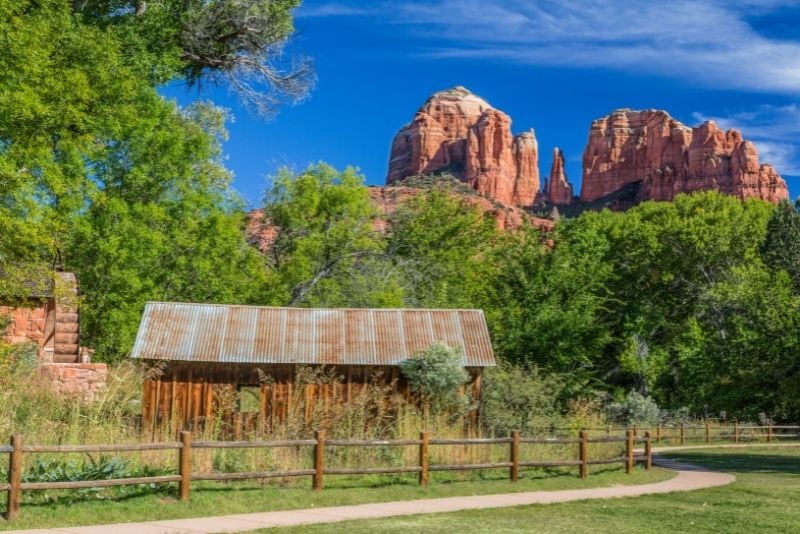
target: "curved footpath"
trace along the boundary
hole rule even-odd
[[[329,523],[357,519],[365,519],[488,508],[555,503],[594,499],[606,499],[697,490],[730,484],[736,480],[732,474],[710,471],[700,467],[662,458],[655,458],[654,463],[659,466],[677,471],[677,477],[657,483],[629,486],[618,486],[571,490],[545,491],[505,494],[454,497],[293,510],[174,520],[46,529],[10,531],[10,534],[202,534],[222,532],[244,532],[271,527],[290,526],[317,523]],[[663,451],[681,449],[681,447],[657,449]],[[703,448],[686,446],[682,449]]]

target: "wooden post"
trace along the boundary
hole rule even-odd
[[[772,440],[772,436],[773,430],[772,423],[769,423],[768,427],[767,428],[767,435],[766,439],[767,443],[770,443]]]
[[[662,427],[661,423],[657,423],[656,434],[656,442],[660,444],[662,437]]]
[[[685,427],[684,423],[681,423],[680,426],[680,444],[684,444],[685,440]]]
[[[705,433],[706,443],[710,444],[711,442],[711,433],[710,424],[708,420],[706,420],[705,425]]]
[[[737,443],[738,443],[739,439],[739,433],[738,422],[736,421],[734,421],[734,442]]]
[[[191,473],[191,455],[192,435],[190,431],[182,431],[180,434],[181,448],[179,451],[179,473],[181,477],[179,487],[180,501],[189,501]]]
[[[511,438],[512,438],[510,452],[510,460],[511,464],[510,471],[510,478],[511,482],[517,482],[519,477],[519,447],[520,441],[519,431],[513,430]]]
[[[315,433],[316,444],[314,450],[314,467],[315,473],[313,477],[313,488],[316,492],[322,490],[324,477],[324,458],[325,436],[325,430],[320,430]]]
[[[633,433],[634,437],[638,437],[637,436],[638,429],[636,424],[634,424],[633,427]]]
[[[626,430],[626,473],[630,474],[633,470],[634,466],[634,436],[632,430]]]
[[[21,480],[22,460],[22,437],[17,434],[11,436],[10,444],[12,448],[9,458],[8,481],[10,486],[7,495],[7,500],[6,517],[9,521],[15,518],[19,513],[21,496],[20,482]]]
[[[645,434],[645,469],[649,470],[652,466],[652,439],[650,431],[646,431]]]
[[[580,438],[579,446],[580,472],[580,476],[583,480],[588,478],[588,434],[585,430],[581,430],[579,434],[579,440]]]
[[[423,487],[428,487],[429,483],[429,436],[428,432],[421,432],[420,435],[419,462],[421,470],[419,474],[419,484]]]

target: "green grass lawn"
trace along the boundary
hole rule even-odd
[[[190,503],[176,501],[174,487],[159,493],[135,490],[126,495],[104,493],[79,495],[73,492],[51,492],[50,497],[60,496],[60,500],[43,502],[43,497],[32,492],[25,493],[20,516],[11,523],[0,518],[0,530],[70,526],[158,520],[315,507],[438,497],[608,486],[618,484],[641,484],[672,478],[673,472],[659,469],[644,471],[640,466],[632,475],[626,475],[621,467],[610,466],[594,470],[587,481],[579,480],[576,470],[523,470],[522,477],[516,485],[507,481],[507,470],[495,470],[475,474],[469,479],[455,475],[433,473],[429,489],[420,488],[413,476],[377,476],[356,478],[327,476],[325,490],[316,493],[309,489],[310,480],[288,485],[268,484],[263,486],[254,482],[229,484],[209,483],[193,485]]]
[[[665,455],[719,470],[734,473],[738,479],[733,485],[692,492],[655,495],[624,499],[530,506],[403,517],[284,529],[280,532],[312,534],[332,532],[364,533],[397,532],[541,532],[545,533],[604,532],[622,533],[667,532],[716,532],[733,533],[800,532],[800,448],[776,448],[761,447],[750,449],[710,449],[691,451],[676,451]]]

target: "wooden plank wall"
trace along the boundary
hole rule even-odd
[[[154,429],[156,425],[171,421],[179,430],[199,428],[221,415],[220,420],[232,426],[241,426],[240,421],[244,418],[246,427],[263,426],[286,419],[294,409],[293,402],[303,398],[305,409],[304,416],[307,421],[311,419],[316,401],[321,398],[323,405],[348,402],[360,395],[369,384],[378,384],[385,387],[387,395],[396,394],[410,396],[409,387],[396,366],[327,366],[320,373],[328,378],[306,384],[304,392],[294,391],[298,382],[298,367],[289,365],[262,365],[171,362],[158,372],[147,373],[152,376],[144,381],[143,402],[143,428]],[[238,415],[238,387],[259,387],[259,413]],[[473,398],[479,398],[482,368],[469,368],[471,382],[466,386],[472,389]]]

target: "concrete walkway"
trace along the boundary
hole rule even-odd
[[[664,468],[677,470],[677,476],[668,480],[651,484],[554,491],[542,491],[506,494],[455,497],[306,509],[175,520],[64,528],[10,531],[10,534],[199,534],[230,532],[245,532],[263,528],[337,522],[355,519],[367,519],[476,509],[565,502],[592,499],[605,499],[697,490],[730,484],[736,479],[732,474],[709,471],[702,468],[665,459],[658,458],[655,463]]]

